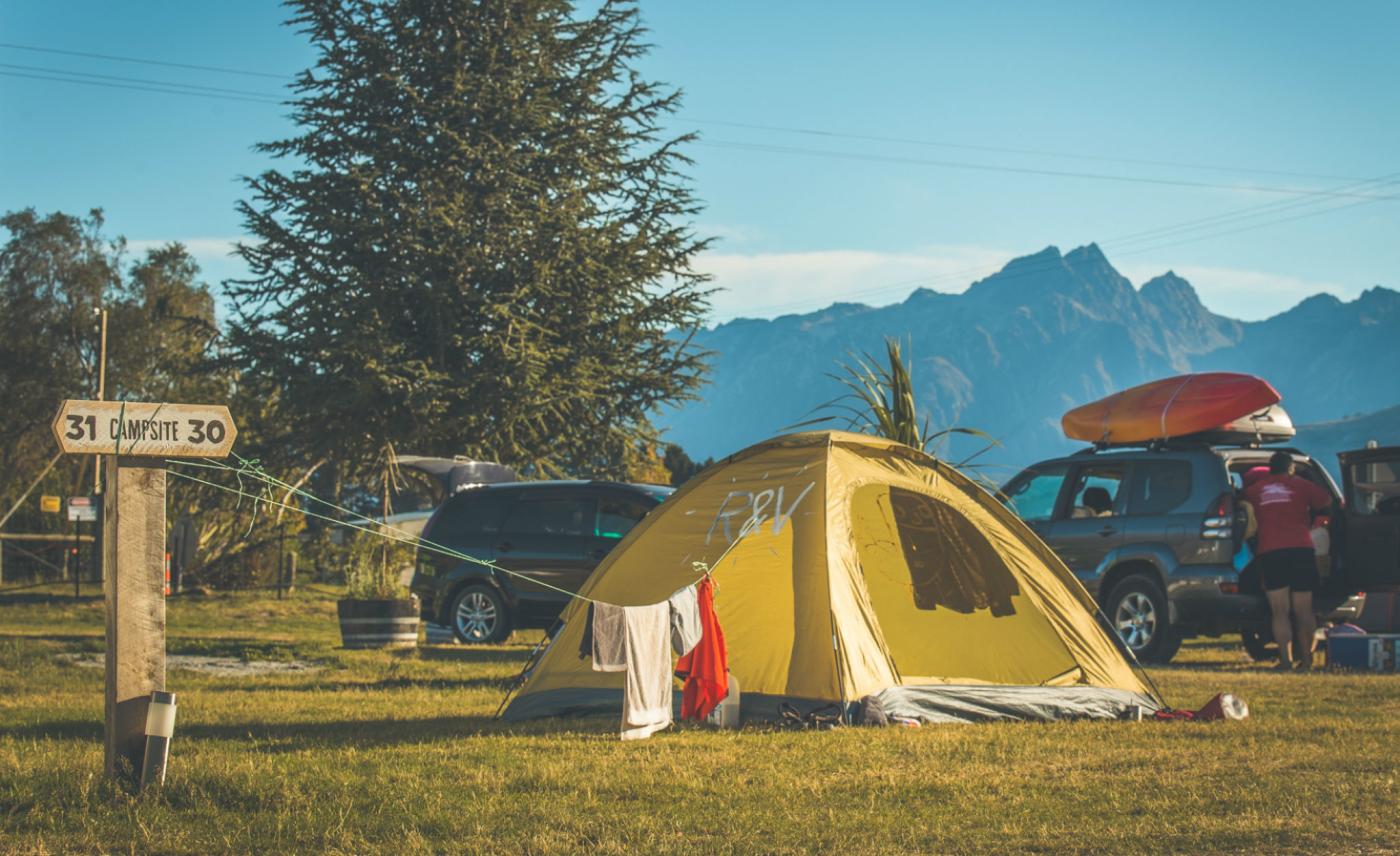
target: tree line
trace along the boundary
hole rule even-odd
[[[95,396],[98,359],[94,309],[109,310],[107,398],[229,403],[241,430],[236,451],[287,481],[306,483],[318,495],[359,498],[372,510],[374,469],[386,450],[500,461],[532,477],[576,476],[670,482],[698,468],[679,448],[665,446],[652,420],[659,409],[694,397],[704,378],[705,356],[687,337],[704,320],[710,289],[691,262],[709,243],[692,225],[701,208],[685,174],[689,134],[668,132],[666,122],[680,104],[680,90],[645,78],[636,68],[648,45],[634,4],[611,1],[583,14],[562,0],[296,0],[289,20],[314,46],[316,62],[296,77],[288,98],[295,134],[256,145],[276,166],[244,179],[246,194],[238,206],[248,237],[237,248],[249,275],[210,288],[186,249],[176,242],[130,257],[123,239],[109,237],[102,215],[14,210],[0,219],[0,393],[0,514],[28,486],[55,452],[48,425],[61,399]],[[195,519],[208,572],[234,580],[287,524],[266,513],[252,524],[234,498],[181,484],[169,514]],[[46,477],[45,492],[86,493],[90,462],[69,459]],[[6,529],[55,525],[25,507]]]

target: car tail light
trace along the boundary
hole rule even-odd
[[[1221,582],[1218,587],[1223,594],[1239,594],[1239,586],[1237,582]]]
[[[1202,526],[1202,537],[1208,539],[1218,539],[1223,540],[1233,538],[1234,524],[1234,503],[1232,493],[1226,492],[1219,497],[1212,505],[1211,509],[1203,521]]]

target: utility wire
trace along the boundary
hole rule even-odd
[[[985,151],[997,154],[1019,154],[1023,156],[1069,158],[1074,160],[1180,168],[1221,172],[1251,172],[1263,175],[1282,175],[1294,178],[1318,178],[1330,181],[1359,181],[1354,178],[1308,172],[1280,170],[1265,170],[1255,167],[1231,167],[1227,165],[1191,163],[1184,161],[1153,160],[1146,158],[1119,157],[1034,149],[1019,149],[1015,147],[942,141],[876,134],[837,132],[830,130],[749,122],[732,122],[728,120],[680,117],[685,122],[775,133],[786,133],[842,139],[867,141],[871,143],[889,143],[970,151]],[[0,42],[0,48],[67,56],[77,56],[126,63],[136,63],[225,74],[241,74],[290,82],[296,80],[294,76],[252,70],[184,63],[175,63],[141,57],[112,55],[108,53],[93,53],[82,50],[65,50],[34,45],[18,45],[12,42]],[[177,84],[160,81],[140,81],[175,87],[187,87],[191,84]],[[1129,180],[1123,177],[1095,177],[1106,179]],[[263,96],[262,92],[240,92],[246,94]],[[986,168],[986,165],[969,165],[969,168]],[[1278,189],[1274,192],[1297,192]]]
[[[1400,195],[1379,196],[1352,192],[1276,186],[1229,184],[1177,179],[1117,175],[966,162],[919,159],[884,155],[799,148],[733,141],[708,141],[696,140],[695,145],[782,154],[792,154],[878,162],[1104,181],[1240,191],[1250,191],[1303,196],[1333,197],[1338,196],[1382,200],[1398,200]],[[26,69],[48,73],[43,74],[15,71],[0,71],[3,76],[172,94],[280,105],[286,102],[268,93],[205,86],[0,63],[2,69]]]
[[[1106,244],[1135,243],[1201,230],[1207,226],[1251,220],[1267,209],[1282,210],[1312,204],[1320,197],[1356,197],[1358,202],[1127,252],[1117,251],[1116,255],[1133,255],[1341,210],[1376,201],[1396,200],[1400,196],[1357,193],[1358,188],[1382,181],[1375,178],[1331,190],[1222,184],[1187,180],[1140,177],[952,161],[930,160],[729,141],[701,141],[697,144],[720,148],[966,169],[1151,184],[1279,193],[1310,198],[1269,203],[1111,239]],[[683,117],[684,121],[727,127],[865,141],[1001,153],[1220,171],[1247,172],[1309,178],[1341,178],[1322,174],[1095,155],[1000,146],[978,145],[870,134],[858,134],[819,129]],[[269,93],[2,63],[0,69],[18,69],[23,71],[0,71],[2,76],[258,103],[281,104],[285,101]],[[272,73],[0,42],[0,48],[291,81],[294,77]],[[907,285],[946,281],[963,276],[994,272],[1000,268],[978,268],[927,278],[916,278],[857,292],[849,296],[879,294]],[[792,303],[752,309],[756,314],[800,304]]]
[[[1397,200],[1400,196],[1374,197],[1362,194],[1303,188],[1206,182],[1192,180],[1119,175],[955,161],[925,159],[897,156],[729,141],[699,139],[693,144],[707,147],[847,160],[1034,175],[1114,182],[1123,182],[1182,187],[1325,197],[1343,196]]]
[[[841,302],[851,302],[852,298],[863,297],[867,298],[915,284],[922,287],[949,281],[974,277],[974,282],[996,274],[999,282],[1016,281],[1041,275],[1062,265],[1063,257],[1057,257],[1041,263],[1023,265],[1015,271],[1003,273],[1005,265],[979,268],[889,285],[843,295]],[[1126,251],[1114,251],[1114,257],[1136,256],[1182,245],[1235,234],[1373,203],[1378,200],[1360,200],[1333,207],[1315,210],[1224,231],[1196,236]],[[753,308],[746,310],[756,315],[766,315],[772,313],[790,314],[811,306],[810,311],[817,311],[822,307],[806,300]]]
[[[10,43],[0,43],[0,48],[104,60],[211,72],[283,80],[291,80],[291,76],[265,72],[181,63],[148,59],[43,47]]]
[[[1361,180],[1354,177],[1281,170],[1123,157],[949,142],[914,138],[842,132],[818,129],[716,120],[682,116],[680,121],[704,125],[862,141],[900,144],[937,148],[1082,160],[1227,172],[1241,172],[1329,180]]]
[[[92,73],[45,67],[5,63],[0,63],[0,68],[65,75],[92,79],[204,91],[209,92],[241,95],[278,101],[280,97],[274,93],[262,92],[146,79],[123,77],[97,73]]]
[[[1101,243],[1115,250],[1115,256],[1131,256],[1206,239],[1224,236],[1280,223],[1333,212],[1384,200],[1384,195],[1328,208],[1321,209],[1226,231],[1214,231],[1177,241],[1126,251],[1118,250],[1122,246],[1142,243],[1236,222],[1244,222],[1256,217],[1319,204],[1322,200],[1315,198],[1278,200],[1233,211],[1107,239]],[[979,266],[937,275],[909,279],[845,293],[842,302],[848,302],[853,298],[868,297],[896,291],[911,285],[920,286],[970,279],[975,281],[1003,270],[1005,264],[993,266]],[[747,311],[759,315],[810,306],[814,309],[821,308],[810,300],[786,302],[751,308]],[[1014,273],[1006,275],[1006,279],[1018,279],[1052,270],[1060,264],[1059,258],[1044,263],[1028,265]],[[1393,173],[1354,184],[1341,189],[1371,185],[1382,187],[1400,183],[1400,173]]]
[[[69,83],[110,88],[153,92],[211,99],[248,102],[273,105],[279,104],[282,102],[261,98],[218,94],[187,90],[107,82],[49,75],[44,75],[10,71],[0,71],[0,76]]]

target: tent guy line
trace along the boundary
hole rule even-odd
[[[338,519],[268,497],[265,493],[256,494],[203,479],[172,469],[170,475],[253,500],[255,513],[259,502],[389,540],[479,565],[493,570],[552,590],[569,597],[597,604],[612,605],[507,569],[490,560],[484,560],[423,539],[325,500],[301,489],[290,489],[296,494],[362,521],[369,526]],[[232,472],[241,482],[244,475],[271,487],[290,488],[286,483],[261,471],[255,462],[239,458],[244,466],[236,467],[213,463],[168,459],[166,464],[178,466],[190,466]],[[738,544],[763,521],[752,517],[714,561],[708,563],[696,561],[690,563],[698,575],[691,585],[715,573],[719,565]]]

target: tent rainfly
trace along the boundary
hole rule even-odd
[[[1126,660],[1120,643],[1097,618],[1096,603],[1063,563],[1006,506],[949,465],[894,441],[843,432],[804,432],[759,443],[700,473],[637,525],[585,582],[581,595],[623,606],[657,603],[696,578],[693,562],[712,562],[738,539],[714,571],[716,607],[728,644],[730,670],[741,686],[741,716],[747,721],[776,719],[784,701],[804,712],[835,702],[847,710],[864,696],[874,696],[888,714],[935,722],[1017,719],[1118,718],[1162,705]],[[620,711],[623,675],[596,671],[578,653],[588,603],[574,600],[504,719]]]

